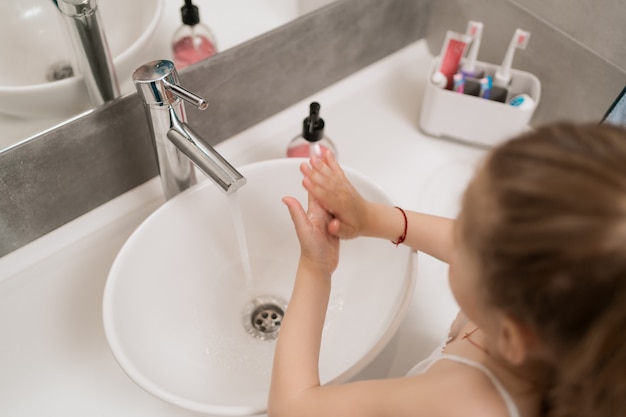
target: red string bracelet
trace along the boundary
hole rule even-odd
[[[392,241],[392,243],[396,245],[396,247],[400,244],[404,242],[406,238],[408,226],[408,220],[405,212],[402,208],[395,206],[402,214],[404,219],[404,229],[402,234],[397,240],[396,242]]]

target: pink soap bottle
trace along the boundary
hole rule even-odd
[[[330,150],[337,158],[337,153],[336,148],[332,141],[324,134],[324,129],[325,125],[323,119],[319,117],[320,108],[320,104],[316,102],[311,102],[309,116],[303,120],[303,127],[302,134],[297,136],[291,140],[287,148],[287,157],[302,157],[307,158],[315,156],[321,157],[324,150]]]
[[[193,4],[191,0],[185,0],[185,4],[181,8],[182,26],[177,29],[173,35],[172,46],[174,58],[174,63],[177,70],[181,70],[189,65],[214,55],[217,51],[217,44],[214,36],[211,30],[200,22],[198,7]]]

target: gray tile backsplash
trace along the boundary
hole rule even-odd
[[[626,0],[510,0],[515,4],[560,30],[613,64],[626,71]]]
[[[542,98],[530,124],[536,125],[557,120],[595,121],[600,119],[626,83],[626,65],[619,66],[614,62],[621,60],[626,50],[623,44],[626,34],[626,7],[623,0],[546,1],[536,0],[439,0],[434,2],[428,28],[427,39],[430,51],[436,55],[440,52],[446,30],[465,32],[468,19],[484,22],[484,28],[479,59],[496,64],[500,63],[514,31],[519,27],[532,33],[527,49],[515,51],[514,67],[534,73],[542,81]],[[567,34],[568,28],[579,24],[586,28]],[[602,20],[605,14],[620,15],[619,19]],[[593,2],[594,14],[585,12],[585,7],[590,8]],[[612,39],[612,43],[604,43],[605,36]],[[605,33],[594,37],[597,32]]]

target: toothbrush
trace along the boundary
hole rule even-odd
[[[483,24],[484,23],[470,20],[467,27],[466,34],[472,37],[470,48],[466,58],[465,59],[460,72],[466,77],[475,78],[482,78],[482,71],[476,71],[476,61],[481,42],[483,28]]]
[[[453,77],[453,90],[459,93],[463,94],[464,92],[464,75],[460,73],[456,73]]]
[[[486,76],[481,79],[480,80],[479,85],[480,83],[480,88],[479,97],[486,99],[490,99],[490,94],[493,84],[493,80],[491,76]]]
[[[501,65],[495,75],[494,84],[499,87],[507,88],[511,81],[511,70],[515,49],[526,49],[527,44],[530,37],[530,33],[518,28],[515,32],[512,38]]]

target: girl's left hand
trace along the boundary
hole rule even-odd
[[[301,249],[301,262],[304,261],[314,268],[319,268],[321,272],[331,274],[337,268],[339,257],[339,239],[328,232],[328,223],[332,220],[332,216],[320,206],[318,202],[309,195],[308,204],[308,209],[306,213],[298,200],[292,197],[284,197],[282,201],[287,205],[294,225]]]

